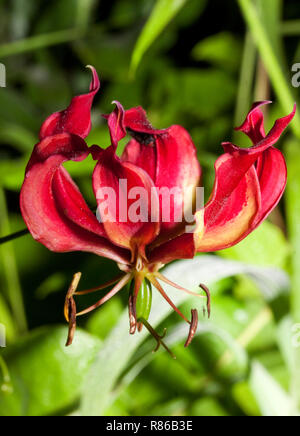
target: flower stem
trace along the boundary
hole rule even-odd
[[[27,331],[27,325],[23,300],[21,288],[19,280],[17,266],[15,257],[14,247],[10,244],[4,247],[0,247],[1,257],[3,264],[7,285],[7,296],[14,315],[14,319],[20,333]],[[2,188],[0,186],[0,208],[1,212],[0,219],[0,233],[10,233],[10,228],[9,219],[6,204],[5,194]]]
[[[11,234],[7,236],[3,237],[0,238],[0,245],[4,244],[5,243],[9,242],[13,240],[26,235],[29,234],[29,230],[28,229],[24,229],[24,230],[19,231]]]
[[[72,41],[78,39],[82,36],[82,32],[78,29],[70,29],[37,35],[27,38],[3,44],[0,45],[0,59],[13,55],[15,55],[34,50],[38,49]]]
[[[235,114],[235,121],[234,125],[236,126],[240,125],[243,120],[244,116],[248,111],[250,106],[251,96],[254,78],[255,71],[256,57],[256,48],[251,34],[248,30],[245,39],[242,62],[239,83],[237,100]]]
[[[257,9],[251,0],[237,0],[242,13],[252,35],[270,78],[274,89],[281,104],[285,111],[289,113],[292,109],[295,100],[286,79],[282,69],[268,36],[265,28],[259,17]],[[300,139],[300,119],[298,114],[296,114],[296,119],[291,125],[296,136]]]

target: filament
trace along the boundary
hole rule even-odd
[[[132,274],[129,273],[124,276],[123,277],[113,288],[111,291],[96,303],[88,308],[78,313],[77,316],[80,316],[88,313],[99,307],[109,300],[115,295],[125,286],[126,286],[132,277]]]
[[[184,319],[189,325],[190,323],[190,322],[175,305],[168,296],[160,284],[155,278],[155,277],[151,275],[150,274],[148,278],[150,281],[156,288],[170,305],[180,317]]]

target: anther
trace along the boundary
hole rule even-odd
[[[129,298],[129,305],[128,303],[129,313],[130,330],[130,334],[132,335],[135,334],[137,326],[136,311],[134,299],[135,300],[134,294],[130,293]]]
[[[208,318],[210,318],[211,314],[211,295],[209,290],[208,287],[203,284],[199,284],[200,288],[205,292],[207,299],[207,310]]]
[[[192,309],[191,311],[192,317],[192,321],[191,319],[189,334],[187,340],[185,344],[185,347],[188,347],[191,343],[196,333],[198,325],[198,312],[196,309]]]
[[[76,329],[76,305],[73,297],[70,297],[68,301],[68,313],[69,325],[68,336],[66,344],[66,346],[70,346],[73,342],[74,337]]]

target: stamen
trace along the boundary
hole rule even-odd
[[[155,272],[154,275],[155,276],[162,281],[171,286],[179,290],[181,290],[191,295],[203,298],[203,296],[195,292],[189,290],[171,281],[159,272]]]
[[[208,318],[210,318],[211,314],[211,295],[209,290],[208,287],[203,284],[199,284],[200,288],[205,292],[207,299],[207,310]]]
[[[69,325],[68,336],[66,344],[66,346],[70,346],[73,342],[74,337],[76,329],[76,305],[73,297],[70,297],[68,301],[68,306],[69,304],[68,311]]]
[[[170,305],[180,317],[184,319],[189,325],[190,323],[190,322],[175,305],[170,299],[163,289],[159,282],[157,281],[153,275],[148,275],[150,276],[147,276],[149,280],[156,288]]]
[[[136,316],[137,318],[136,309],[136,305],[139,292],[143,281],[143,277],[141,275],[137,275],[132,283],[130,291],[129,300],[129,312],[130,330],[130,334],[135,334],[137,326],[137,321]]]
[[[132,274],[126,274],[114,287],[110,292],[96,303],[88,308],[78,313],[77,316],[85,315],[86,314],[101,306],[102,305],[115,295],[125,286],[126,286],[131,279],[132,278]]]
[[[162,335],[159,335],[149,323],[146,319],[142,318],[139,318],[139,322],[146,327],[150,334],[154,337],[157,342],[156,348],[152,351],[155,352],[156,352],[159,350],[160,346],[163,346],[168,353],[170,354],[173,359],[176,359],[176,357],[173,353],[167,346],[163,340],[166,335],[166,329],[164,329],[164,331]]]
[[[136,308],[134,302],[134,296],[135,295],[131,294],[129,296],[129,301],[128,305],[129,311],[130,332],[131,335],[135,334],[137,326],[136,312]]]
[[[69,301],[73,296],[75,293],[80,281],[82,273],[81,275],[80,271],[73,276],[73,279],[69,287],[65,300],[64,311],[64,315],[67,322],[69,322],[70,319],[69,314]]]
[[[197,330],[198,324],[198,311],[195,309],[191,309],[192,317],[189,334],[187,340],[185,344],[185,347],[188,347],[191,343],[194,337]]]
[[[77,291],[73,294],[76,295],[85,295],[96,292],[102,290],[103,290],[116,283],[123,277],[124,277],[124,274],[122,274],[108,282],[105,283],[100,286],[83,291]]]

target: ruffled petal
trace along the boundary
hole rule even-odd
[[[86,94],[74,97],[67,109],[53,114],[45,120],[40,130],[40,138],[41,140],[49,136],[61,133],[68,133],[77,135],[83,138],[87,137],[91,129],[91,109],[94,97],[100,88],[100,82],[95,68],[88,66],[92,71],[92,80],[90,86],[90,92]]]
[[[125,127],[133,131],[133,132],[142,133],[146,134],[151,135],[163,134],[166,130],[165,128],[160,130],[153,128],[147,117],[146,113],[143,108],[139,106],[125,111],[124,122]]]
[[[194,246],[195,252],[217,251],[234,245],[243,239],[263,221],[279,202],[285,188],[287,175],[286,166],[283,155],[273,147],[285,129],[292,120],[296,111],[296,106],[291,114],[276,121],[269,134],[265,136],[263,121],[263,115],[259,107],[267,102],[262,102],[254,105],[242,126],[238,129],[247,134],[255,144],[252,148],[240,148],[230,143],[223,144],[226,153],[219,158],[215,165],[216,178],[213,193],[210,200],[206,206],[195,214],[197,224],[193,236],[183,235],[151,250],[149,258],[154,261],[168,262],[177,258],[190,257]]]
[[[197,152],[190,136],[186,130],[180,126],[176,125],[164,130],[155,130],[148,121],[145,113],[142,108],[134,108],[125,112],[125,118],[124,123],[126,128],[134,139],[126,146],[121,160],[133,163],[146,171],[153,180],[158,190],[160,199],[161,223],[160,241],[170,238],[171,234],[176,234],[179,228],[183,228],[182,224],[183,214],[186,208],[192,205],[195,193],[195,188],[199,186],[201,175],[201,169],[197,157]],[[171,193],[170,200],[170,208],[165,207],[163,202],[169,200],[164,196]],[[171,213],[165,214],[166,208]]]
[[[272,147],[263,153],[257,162],[256,169],[259,181],[262,201],[262,206],[259,214],[254,225],[257,227],[271,212],[277,205],[283,195],[287,181],[287,166],[283,154],[278,150]]]
[[[102,151],[102,153],[93,175],[93,183],[94,191],[99,207],[98,212],[102,219],[105,230],[111,241],[121,247],[130,249],[134,258],[137,253],[145,258],[145,246],[152,242],[159,232],[160,225],[158,218],[158,200],[156,190],[153,181],[144,170],[128,162],[122,162],[115,154],[114,146]],[[136,202],[139,202],[139,207]]]
[[[129,252],[116,247],[107,239],[101,236],[102,232],[100,224],[91,218],[91,214],[78,189],[61,166],[63,162],[70,160],[79,161],[87,157],[89,150],[84,141],[80,137],[64,133],[49,137],[37,144],[27,167],[25,179],[21,190],[20,201],[21,211],[26,224],[33,237],[52,251],[60,252],[81,251],[91,252],[101,256],[110,258],[121,263],[129,263]],[[82,214],[79,212],[82,207]]]
[[[215,184],[211,200],[207,204],[204,209],[196,213],[196,218],[198,226],[194,234],[195,247],[197,252],[205,252],[216,251],[227,248],[234,245],[246,237],[254,228],[255,221],[260,211],[261,205],[261,199],[260,188],[255,168],[253,165],[233,189],[229,180],[231,175],[224,174],[224,169],[228,167],[227,162],[232,159],[230,155],[223,155],[217,161],[215,166],[216,176]]]
[[[103,225],[99,222],[94,214],[87,205],[79,189],[72,179],[67,171],[62,166],[54,173],[52,184],[53,193],[56,199],[57,205],[67,218],[76,224],[85,229],[100,236],[107,238]]]
[[[224,249],[236,244],[247,236],[253,229],[255,225],[255,221],[260,211],[261,205],[260,189],[255,168],[251,167],[241,180],[234,187],[230,182],[230,173],[227,173],[228,161],[232,163],[232,158],[228,153],[220,157],[215,164],[216,178],[213,193],[210,200],[205,207],[195,214],[196,223],[193,233],[187,233],[176,238],[154,249],[150,254],[149,259],[154,262],[159,261],[164,264],[176,259],[193,257],[196,252],[210,252]]]
[[[254,103],[243,124],[235,129],[237,131],[241,131],[250,137],[253,143],[256,144],[265,138],[264,120],[264,116],[260,108],[265,105],[272,103],[269,101],[264,101],[260,102]]]
[[[108,115],[103,115],[103,117],[107,120],[111,138],[111,143],[115,150],[116,150],[119,141],[125,137],[126,135],[126,129],[124,124],[124,120],[125,112],[123,106],[117,101],[112,101],[114,102],[112,103],[116,105],[116,107],[112,113]]]
[[[239,158],[240,164],[245,165],[245,159],[240,159],[244,157],[248,158],[246,165],[249,165],[249,156],[253,164],[263,152],[277,143],[281,136],[284,131],[294,118],[296,111],[296,103],[293,110],[288,116],[278,119],[275,123],[269,134],[262,139],[258,142],[255,142],[255,146],[248,148],[242,148],[238,147],[231,143],[227,142],[222,144],[225,151],[232,154],[238,158]]]

